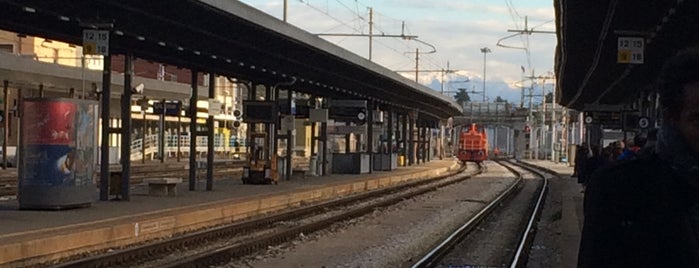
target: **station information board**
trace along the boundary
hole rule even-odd
[[[587,111],[583,113],[585,118],[585,123],[590,124],[594,124],[603,125],[605,129],[622,129],[622,111]]]
[[[163,114],[169,116],[180,116],[182,104],[180,101],[167,101],[164,103],[160,101],[157,101],[153,103],[153,113],[156,114]]]
[[[85,29],[87,30],[83,30],[83,53],[86,55],[101,55],[105,56],[109,55],[109,31],[103,30],[89,30]]]
[[[644,38],[640,37],[618,37],[618,48],[617,61],[618,63],[637,64],[644,64],[644,48],[645,42]]]

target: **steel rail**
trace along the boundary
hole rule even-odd
[[[102,267],[123,266],[144,259],[150,259],[170,253],[173,249],[184,248],[228,236],[238,235],[242,233],[248,233],[256,231],[267,226],[271,226],[276,222],[290,220],[326,212],[328,208],[334,208],[373,198],[377,196],[386,195],[403,190],[430,184],[458,174],[464,171],[466,167],[462,166],[458,170],[439,176],[424,180],[402,184],[398,186],[380,189],[335,200],[328,201],[264,217],[244,221],[186,234],[167,240],[142,245],[63,263],[54,267]],[[226,251],[234,251],[239,252],[229,256],[234,256],[257,249],[261,244],[270,245],[269,241],[277,241],[273,245],[286,239],[271,236],[256,239],[269,242],[255,244],[248,241],[247,246],[241,246],[236,249],[222,249],[208,252],[210,253]],[[286,235],[299,231],[306,233],[315,228],[288,230]],[[429,189],[435,189],[441,186],[430,186]],[[335,223],[343,217],[335,217]],[[406,197],[400,197],[401,200]]]
[[[449,252],[457,244],[480,224],[487,215],[494,211],[496,207],[509,197],[521,183],[523,179],[521,173],[520,173],[508,166],[500,163],[497,159],[496,162],[509,170],[513,173],[517,175],[517,179],[504,191],[475,215],[449,235],[429,251],[423,255],[423,257],[412,265],[411,268],[431,267],[435,266],[439,260]]]
[[[444,186],[462,181],[469,178],[475,174],[471,175],[455,176],[454,175],[442,176],[443,181],[435,182],[435,185],[429,184],[424,185],[417,189],[409,189],[409,191],[379,202],[355,209],[312,223],[269,234],[250,241],[227,246],[211,251],[201,253],[175,261],[160,267],[209,267],[224,263],[236,257],[246,255],[256,250],[260,249],[296,238],[300,234],[306,234],[327,228],[333,224],[339,222],[371,213],[378,208],[385,207],[399,203],[409,198],[433,191]],[[481,168],[476,174],[481,173]]]
[[[517,249],[510,266],[512,268],[525,266],[528,255],[528,250],[532,242],[533,242],[535,226],[539,219],[545,197],[548,191],[548,179],[545,174],[539,170],[544,170],[545,172],[557,175],[555,172],[522,162],[518,160],[517,165],[536,174],[544,179],[544,182],[533,211],[530,217],[528,224]]]

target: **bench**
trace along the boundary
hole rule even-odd
[[[152,178],[144,180],[149,186],[149,195],[158,196],[177,196],[177,184],[182,182],[182,178]]]
[[[292,161],[292,178],[302,179],[306,177],[310,170],[310,158],[304,157],[294,157]]]

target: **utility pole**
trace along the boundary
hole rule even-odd
[[[483,67],[483,86],[482,90],[483,94],[483,103],[487,102],[486,101],[486,93],[485,95],[486,88],[485,83],[486,85],[486,57],[487,53],[491,53],[492,52],[488,47],[484,47],[479,50],[483,53],[484,58]]]
[[[373,8],[369,8],[369,52],[369,61],[372,61],[373,41]]]
[[[283,21],[286,22],[287,22],[287,16],[288,4],[288,0],[284,0],[283,9]]]
[[[500,42],[504,40],[509,38],[526,34],[527,35],[532,35],[533,33],[554,34],[557,32],[553,31],[541,31],[530,29],[528,25],[528,18],[529,17],[525,16],[525,20],[524,29],[521,30],[517,29],[514,30],[509,28],[508,32],[516,33],[515,34],[502,38],[497,42],[497,46],[518,49],[522,49],[528,52],[529,50],[528,46],[526,47],[514,47],[501,44]],[[532,120],[532,111],[533,83],[530,88],[529,99],[529,119]],[[522,90],[522,97],[520,107],[522,107],[524,102],[524,84],[521,88]],[[523,77],[525,71],[522,65],[522,69]],[[543,136],[543,126],[541,130]],[[538,153],[538,149],[534,152]],[[544,104],[545,102],[545,95],[544,97]],[[552,155],[552,161],[553,159],[553,153]],[[555,109],[553,109],[555,113]]]
[[[540,137],[537,142],[537,153],[539,150],[543,154],[544,160],[546,159],[546,155],[543,150],[546,146],[546,140],[545,129],[546,125],[545,121],[546,117],[546,99],[545,80],[546,80],[544,77],[542,85],[542,97],[541,120]]]
[[[419,48],[416,48],[415,55],[415,82],[418,83],[418,79],[419,75],[418,76],[419,70]]]
[[[445,74],[454,73],[459,71],[460,70],[456,70],[450,69],[449,65],[450,65],[448,61],[447,63],[447,67],[446,69],[434,70],[417,70],[417,68],[414,70],[394,70],[394,72],[401,73],[401,72],[416,73],[414,72],[421,73],[440,72],[442,77],[441,84],[441,92],[442,94],[447,93],[451,93],[446,91],[445,92],[444,83],[445,79],[444,78]],[[417,57],[416,60],[417,62]]]
[[[428,46],[431,47],[432,50],[427,52],[419,52],[419,51],[418,47],[414,53],[416,54],[415,61],[416,61],[415,68],[414,73],[415,71],[415,80],[416,84],[418,81],[419,65],[419,55],[420,53],[425,54],[429,54],[436,53],[436,48],[432,45],[423,41],[419,40],[416,38],[413,39],[413,40]],[[408,53],[412,53],[410,52],[405,52]]]
[[[525,69],[524,66],[521,66],[522,73],[521,86],[521,97],[520,108],[523,108],[525,95],[524,82],[525,81],[524,77],[525,73]]]
[[[412,35],[404,35],[405,29],[405,24],[403,21],[403,27],[401,35],[385,35],[387,34],[375,35],[373,33],[373,8],[369,8],[369,34],[353,34],[331,33],[327,33],[315,34],[318,36],[329,36],[352,37],[369,37],[369,51],[368,58],[371,62],[372,58],[373,48],[373,37],[381,37],[400,38],[406,40],[417,40],[418,36]]]
[[[444,69],[442,69],[441,76],[441,81],[440,79],[441,85],[441,93],[444,94],[444,77],[445,73]],[[449,68],[449,61],[447,61],[447,71]]]
[[[540,109],[542,114],[541,118],[540,133],[540,138],[536,139],[536,143],[535,143],[537,147],[534,152],[536,160],[538,157],[538,153],[542,146],[540,146],[542,140],[544,140],[544,148],[545,146],[545,131],[544,133],[545,125],[545,100],[546,102],[545,84],[546,80],[555,78],[551,76],[536,76],[535,75],[524,77],[528,79],[534,80],[543,79],[542,90],[542,95],[537,95],[533,94],[534,87],[534,83],[530,86],[529,103],[529,120],[533,120],[533,96],[542,96],[541,108]]]

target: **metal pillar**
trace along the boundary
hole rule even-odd
[[[499,125],[496,124],[494,127],[494,137],[493,142],[494,140],[493,149],[498,148],[498,131]]]
[[[351,149],[351,146],[350,141],[352,133],[349,133],[345,135],[345,153],[350,153]],[[346,122],[345,124],[346,126],[350,126],[351,124],[350,122]]]
[[[190,129],[189,134],[190,139],[189,150],[189,190],[192,191],[196,190],[196,173],[197,169],[196,164],[196,151],[197,129],[197,111],[198,89],[198,74],[197,70],[191,69],[191,94],[189,106]]]
[[[409,161],[408,155],[408,124],[409,120],[407,112],[406,114],[401,115],[402,124],[401,133],[402,131],[401,140],[402,144],[404,161],[403,162],[403,166],[407,166]]]
[[[439,147],[439,159],[442,160],[445,156],[445,132],[446,130],[445,123],[442,122],[444,121],[440,121],[440,128]]]
[[[158,157],[161,163],[164,163],[165,159],[165,145],[166,141],[165,132],[165,124],[166,104],[166,99],[161,99],[162,108],[162,112],[159,116],[159,120],[158,133],[157,132],[159,142],[158,143]]]
[[[373,121],[374,113],[374,109],[375,109],[373,100],[369,100],[367,103],[367,146],[366,151],[369,156],[370,161],[369,162],[369,173],[373,173],[374,163],[373,158],[374,158],[373,154],[374,150],[373,140],[374,138],[373,131],[374,119]]]
[[[431,139],[430,137],[431,133],[429,123],[426,123],[425,127],[423,129],[424,133],[423,142],[424,143],[423,150],[423,163],[427,163],[429,161],[430,157],[431,143],[430,145]]]
[[[506,134],[506,147],[505,154],[508,155],[512,155],[510,154],[511,150],[510,143],[511,134],[512,130],[509,128],[505,128],[507,129]]]
[[[408,128],[408,164],[409,166],[415,164],[415,140],[414,133],[415,123],[415,119],[416,119],[414,114],[410,114],[408,119],[409,123]]]
[[[177,135],[176,139],[177,145],[177,162],[180,162],[181,148],[181,111],[177,111],[178,113],[177,118],[178,122],[177,127]],[[182,107],[181,105],[178,107]],[[178,102],[180,102],[179,99]]]
[[[327,154],[329,151],[327,148],[327,140],[328,142],[327,135],[328,137],[327,130],[327,122],[322,122],[321,125],[321,138],[323,146],[322,147],[322,171],[321,176],[326,175],[327,171],[328,158]],[[330,107],[330,101],[327,97],[323,99],[324,104],[323,108],[329,109]]]
[[[252,135],[256,131],[256,127],[257,127],[256,123],[247,123],[246,136],[248,140],[246,151],[248,151],[248,155],[247,164],[251,167],[253,159],[257,164],[257,153],[255,149],[255,140]],[[247,84],[247,88],[248,94],[247,93],[248,100],[255,100],[257,91],[256,89],[256,85],[251,82]]]
[[[111,55],[109,54],[104,56],[103,65],[102,90],[101,95],[101,124],[100,165],[100,201],[107,201],[109,197],[109,135],[110,126],[109,122],[110,112],[110,99],[111,93],[110,89],[111,83]]]
[[[393,147],[394,143],[393,139],[394,135],[393,112],[393,109],[390,105],[386,112],[388,113],[387,124],[388,128],[387,135],[387,139],[388,143],[387,148],[388,157],[389,161],[388,170],[391,170],[392,164],[394,160],[393,158],[392,160],[392,155],[394,152]]]
[[[3,111],[2,115],[3,119],[3,140],[2,147],[3,151],[2,156],[2,162],[3,164],[2,169],[7,169],[7,142],[9,138],[9,121],[11,120],[8,115],[9,104],[8,103],[8,91],[9,81],[4,79],[3,84]]]
[[[123,200],[130,200],[129,187],[130,189],[130,173],[131,163],[130,159],[131,151],[131,135],[132,131],[131,120],[131,109],[130,111],[131,104],[132,92],[131,90],[132,86],[133,64],[132,65],[133,56],[131,53],[127,53],[124,58],[124,86],[122,98],[121,113],[122,122],[121,127],[121,164],[122,168],[121,185],[121,196]]]
[[[422,142],[422,130],[420,126],[419,122],[416,122],[417,134],[417,139],[415,148],[416,148],[415,154],[416,156],[416,164],[420,165],[421,157],[420,153]]]
[[[264,153],[264,158],[266,162],[270,163],[270,169],[271,167],[271,158],[272,154],[276,154],[277,145],[276,143],[277,137],[276,124],[272,123],[265,123],[264,125],[267,136],[265,139],[264,148],[265,148]],[[265,100],[271,100],[276,101],[279,95],[278,93],[278,89],[275,89],[275,92],[272,92],[272,87],[264,85],[265,89]]]
[[[292,141],[295,137],[293,136],[293,132],[290,128],[286,131],[287,141],[286,146],[287,156],[285,170],[286,175],[286,179],[289,180],[293,174],[292,167],[292,155],[293,157],[292,149],[293,151],[292,145]],[[289,110],[289,115],[293,117],[292,104],[293,100],[292,96],[293,96],[292,90],[288,88],[287,93],[287,103]],[[295,124],[295,121],[291,124]]]
[[[212,191],[213,185],[213,173],[214,153],[215,155],[214,146],[214,116],[209,113],[207,120],[207,164],[206,168],[207,172],[206,179],[206,191]],[[210,100],[215,98],[215,74],[210,72],[209,77],[209,92],[208,96]]]
[[[430,127],[426,127],[427,141],[426,148],[427,146],[427,151],[426,155],[427,159],[427,163],[431,161],[432,147],[432,128]]]
[[[145,163],[146,155],[145,149],[146,139],[146,123],[147,125],[146,116],[146,110],[148,105],[147,100],[144,95],[141,101],[142,101],[141,105],[142,123],[142,129],[141,127],[143,138],[142,137],[141,148],[141,152],[142,154],[141,163]]]
[[[311,124],[311,137],[310,152],[310,156],[312,157],[316,155],[317,155],[315,151],[316,147],[316,138],[317,138],[315,134],[316,132],[316,122],[310,122]],[[316,96],[311,96],[311,100],[310,105],[311,109],[314,109],[318,107],[316,105],[317,101]]]
[[[293,175],[293,171],[291,167],[293,154],[292,152],[294,148],[291,145],[293,139],[295,138],[291,129],[286,129],[286,161],[283,161],[287,164],[284,168],[284,172],[286,175],[285,179],[287,180],[291,179],[291,175]],[[287,94],[286,104],[289,109],[289,116],[294,116],[292,109],[291,111],[292,102],[294,101],[292,97],[294,95],[290,88],[286,90]],[[295,119],[294,119],[292,124],[296,124]]]

